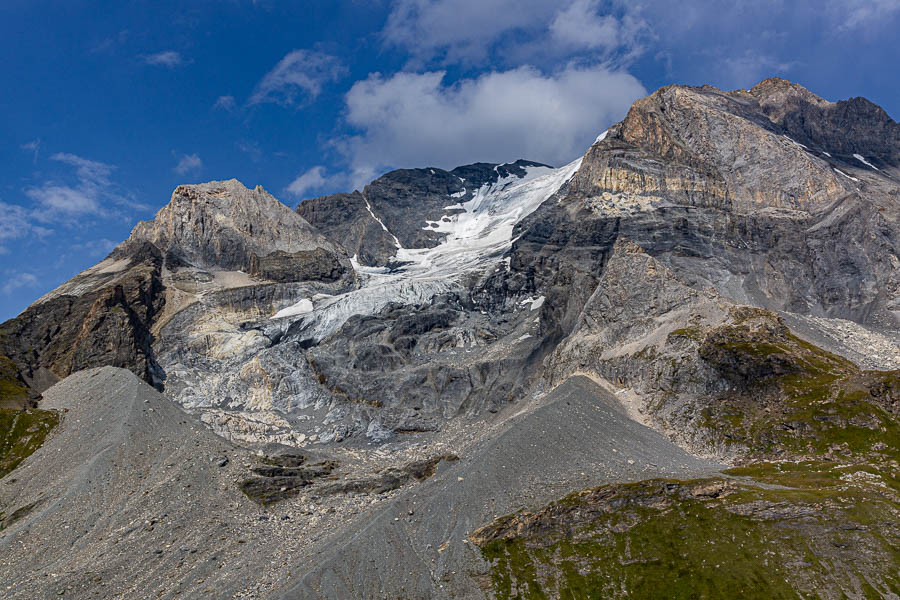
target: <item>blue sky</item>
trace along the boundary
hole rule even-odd
[[[771,74],[791,79],[832,100],[862,95],[900,116],[900,79],[895,72],[900,49],[900,0],[739,1],[501,0],[344,0],[295,2],[237,0],[155,1],[4,0],[0,5],[0,75],[4,84],[0,102],[0,320],[15,316],[36,298],[100,259],[128,235],[136,220],[152,218],[178,184],[236,177],[250,187],[260,184],[291,206],[308,197],[356,188],[392,167],[451,166],[477,161],[503,162],[522,157],[558,165],[576,158],[607,125],[622,118],[633,100],[669,83],[710,84],[729,89],[751,86]]]

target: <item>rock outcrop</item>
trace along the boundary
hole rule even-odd
[[[128,368],[144,380],[161,387],[166,376],[153,347],[160,325],[210,292],[282,284],[281,290],[269,295],[266,311],[275,302],[294,299],[285,284],[315,285],[323,292],[353,288],[355,275],[346,254],[320,234],[301,217],[259,187],[251,191],[235,180],[177,187],[169,204],[151,221],[138,223],[130,236],[104,260],[38,300],[17,317],[0,325],[0,352],[13,362],[17,371],[13,379],[26,385],[33,399],[53,383],[78,370],[104,365]]]

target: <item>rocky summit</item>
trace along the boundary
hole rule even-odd
[[[767,79],[748,91],[670,85],[639,101],[577,160],[560,168],[529,161],[392,171],[356,191],[306,200],[293,211],[263,189],[231,180],[179,186],[153,221],[143,222],[107,258],[35,302],[0,328],[0,574],[4,597],[165,598],[898,598],[900,582],[900,125],[865,98],[831,102],[783,79]]]

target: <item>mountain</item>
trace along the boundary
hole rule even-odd
[[[752,587],[765,597],[892,598],[897,594],[900,495],[900,125],[866,99],[831,102],[777,77],[744,91],[670,85],[639,101],[577,160],[558,168],[528,161],[392,171],[357,191],[307,200],[293,211],[259,187],[251,191],[235,180],[179,187],[153,221],[143,222],[105,260],[46,295],[0,328],[0,388],[9,418],[40,425],[8,425],[2,464],[18,465],[0,484],[0,543],[10,557],[0,568],[20,598],[77,591],[101,597],[163,595],[285,598],[344,597],[658,597],[672,590],[684,597],[738,597]],[[121,577],[126,564],[147,563],[146,577]],[[54,531],[70,527],[66,553]]]

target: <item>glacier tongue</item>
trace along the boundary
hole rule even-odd
[[[581,158],[559,169],[529,166],[524,177],[508,176],[481,187],[469,201],[446,208],[465,211],[443,217],[433,229],[438,232],[447,234],[441,243],[433,248],[413,249],[398,247],[396,258],[400,266],[394,269],[362,267],[355,256],[350,260],[361,281],[360,289],[312,303],[311,311],[307,299],[279,312],[275,317],[295,316],[303,320],[303,334],[318,341],[327,337],[343,325],[351,316],[377,313],[389,303],[420,304],[429,302],[433,297],[458,287],[461,276],[484,269],[502,260],[504,253],[513,245],[512,233],[516,224],[531,213],[556,192],[575,174],[581,163]]]
[[[465,210],[460,213],[444,217],[436,223],[435,231],[447,234],[442,243],[433,248],[417,249],[400,248],[397,255],[399,262],[410,263],[402,267],[399,276],[408,278],[439,277],[453,278],[482,269],[499,260],[511,246],[513,229],[516,224],[535,210],[574,175],[581,163],[581,158],[561,168],[528,167],[526,176],[522,178],[511,176],[500,179],[496,182],[482,186],[470,201],[449,207]]]

